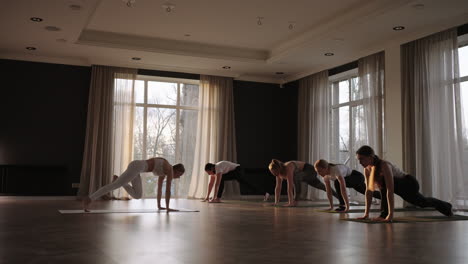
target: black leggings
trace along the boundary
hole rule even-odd
[[[256,191],[264,194],[265,192],[265,188],[259,184],[255,184],[255,185],[249,182],[244,179],[244,174],[243,169],[239,166],[234,169],[234,170],[222,175],[222,177],[219,188],[217,196],[219,198],[221,198],[224,190],[224,182],[227,181],[235,180],[239,182],[240,184],[244,184],[249,186]]]
[[[348,188],[352,188],[358,192],[365,195],[366,189],[365,179],[363,174],[358,171],[352,169],[352,173],[348,176],[344,177],[346,186]],[[344,200],[341,194],[341,190],[339,181],[335,179],[334,183],[335,189],[339,197],[338,197],[340,204],[340,206],[344,206],[345,204]],[[381,196],[380,192],[374,191],[373,193],[373,197],[381,200]]]
[[[303,170],[294,174],[295,196],[295,200],[299,200],[298,199],[301,192],[301,182],[305,182],[309,185],[316,188],[321,190],[326,191],[326,188],[324,184],[320,181],[314,168],[311,164],[305,163],[304,166]],[[332,190],[333,196],[334,196],[338,199],[340,198],[336,192]]]
[[[426,207],[433,207],[441,213],[445,215],[452,215],[451,207],[453,206],[449,203],[435,198],[429,197],[424,197],[419,191],[419,184],[414,176],[408,175],[403,176],[405,177],[394,177],[394,193],[398,195],[408,202],[419,207],[425,208]],[[384,181],[381,187],[382,198],[381,209],[381,217],[384,218],[388,215],[388,210],[387,191],[386,186]]]

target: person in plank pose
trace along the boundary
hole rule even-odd
[[[142,196],[142,185],[140,173],[147,172],[151,172],[158,177],[157,202],[158,209],[170,211],[178,211],[169,207],[171,192],[171,187],[172,179],[179,178],[185,171],[183,164],[177,164],[173,166],[164,158],[156,157],[145,160],[135,160],[130,163],[125,171],[120,176],[114,175],[113,178],[113,182],[100,188],[100,189],[90,195],[85,197],[82,201],[82,204],[84,211],[89,212],[90,205],[93,201],[115,189],[122,187],[127,191],[129,195],[136,199],[140,199]],[[166,186],[165,195],[166,207],[161,207],[162,185],[165,178],[166,180]]]
[[[311,164],[301,161],[289,161],[284,163],[274,158],[269,165],[269,169],[272,174],[276,177],[275,198],[275,206],[279,203],[280,194],[281,194],[282,181],[285,180],[287,181],[288,191],[288,203],[284,206],[296,206],[299,195],[301,191],[301,183],[305,182],[309,185],[321,190],[326,191],[325,185],[320,181],[314,168]],[[335,191],[331,191],[334,197],[339,198],[339,197]]]
[[[366,180],[366,190],[365,195],[366,199],[366,203],[364,216],[357,219],[368,219],[372,196],[372,194],[376,187],[380,189],[382,197],[381,208],[381,212],[380,216],[376,218],[372,218],[373,221],[392,222],[394,214],[394,194],[401,196],[406,201],[421,208],[429,207],[433,207],[441,213],[447,216],[453,216],[452,205],[449,203],[435,198],[423,196],[419,191],[419,184],[415,177],[406,173],[388,161],[380,159],[375,153],[373,149],[369,146],[361,146],[356,152],[356,157],[361,165],[364,167],[364,173]]]
[[[334,211],[341,212],[348,212],[350,207],[346,188],[352,188],[360,193],[365,194],[366,190],[366,185],[364,175],[358,171],[354,170],[347,166],[342,164],[334,164],[322,159],[315,161],[314,165],[315,169],[319,175],[323,177],[325,184],[327,195],[330,205],[329,210],[333,210],[333,203],[332,194],[331,181],[334,181],[334,186],[336,191],[338,195],[339,203],[339,207]],[[373,192],[373,198],[381,199],[380,192]]]

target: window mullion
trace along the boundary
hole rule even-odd
[[[143,149],[142,153],[143,159],[147,159],[147,118],[148,108],[146,104],[147,100],[147,93],[148,83],[149,82],[145,81],[144,90],[144,105],[143,109],[144,113],[143,118]]]

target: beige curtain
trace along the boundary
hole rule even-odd
[[[209,76],[202,75],[200,79],[200,86],[198,122],[196,138],[195,155],[191,181],[188,196],[190,198],[202,198],[206,195],[209,178],[203,169],[207,162],[215,163],[222,160],[237,161],[234,119],[233,84],[232,78]],[[225,192],[222,198],[238,198],[240,194],[239,184],[235,181],[227,181],[225,184]]]
[[[458,55],[457,29],[450,29],[406,44],[401,46],[402,60],[402,108],[403,120],[403,169],[418,178],[422,194],[454,202],[459,198],[466,195],[464,180],[463,164],[466,163],[463,151],[463,120],[461,112]]]
[[[88,103],[87,123],[86,134],[79,191],[77,196],[85,196],[95,191],[101,187],[109,183],[114,174],[120,175],[131,160],[133,121],[132,122],[134,105],[133,92],[134,81],[137,73],[135,69],[127,69],[104,66],[97,66],[93,65],[91,82]]]
[[[350,160],[350,167],[356,169],[361,168],[354,156],[355,151],[363,145],[370,145],[380,157],[383,157],[384,149],[383,109],[384,101],[384,88],[385,66],[385,52],[381,52],[359,59],[358,64],[359,87],[358,92],[358,97],[363,99],[363,109],[356,109],[353,113],[355,132],[353,145],[355,149],[351,150],[353,156]]]
[[[299,81],[298,101],[298,159],[313,164],[318,158],[329,159],[330,133],[329,125],[330,97],[328,81],[328,71],[323,71],[304,78]],[[307,193],[300,194],[301,198],[315,199],[324,198],[323,192],[308,186],[303,186],[302,190],[307,190]]]

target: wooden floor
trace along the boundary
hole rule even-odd
[[[339,220],[340,215],[316,212],[314,208],[277,208],[258,203],[239,203],[209,204],[194,200],[181,199],[172,201],[174,207],[201,210],[195,213],[83,214],[61,215],[57,209],[79,209],[79,203],[71,200],[20,200],[12,198],[1,198],[0,203],[0,263],[63,263],[67,264],[78,263],[114,264],[119,263],[165,263],[169,264],[184,263],[216,264],[231,263],[337,263],[341,264],[428,263],[468,264],[468,221],[417,223],[365,224]],[[148,209],[155,206],[155,199],[128,201],[101,201],[93,204],[93,208],[141,208]],[[438,214],[438,212],[397,212],[397,216]],[[356,217],[361,214],[347,214],[340,217]]]

